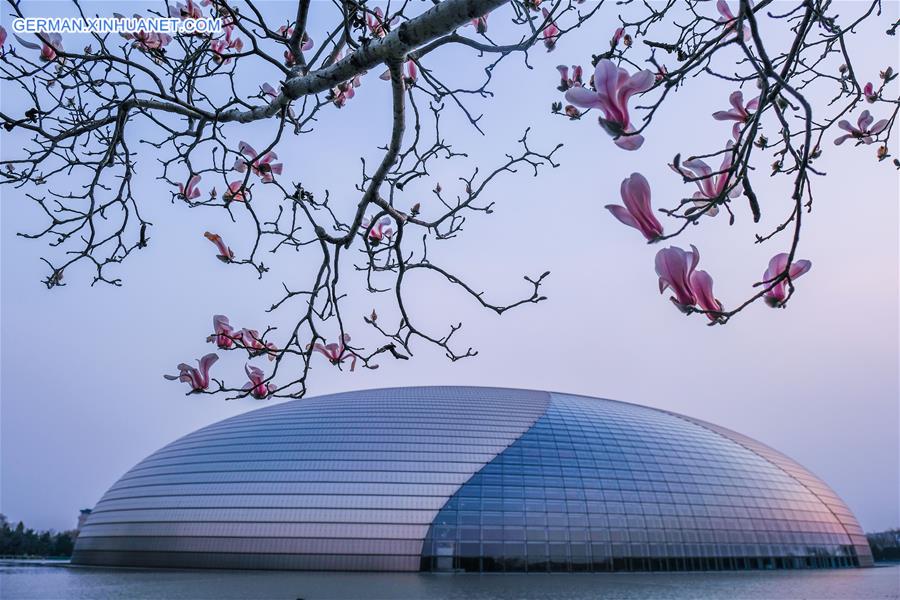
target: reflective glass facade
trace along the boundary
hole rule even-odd
[[[363,391],[288,402],[237,416],[194,432],[156,452],[130,470],[103,496],[84,526],[76,544],[73,563],[134,566],[355,570],[577,571],[830,567],[872,564],[868,546],[851,512],[826,485],[793,461],[754,440],[698,420],[625,403],[544,392],[490,388],[430,387]]]
[[[446,503],[432,524],[423,547],[423,570],[461,569],[468,571],[614,571],[752,569],[856,566],[872,562],[864,536],[846,506],[819,480],[785,457],[748,438],[673,414],[634,405],[553,393],[547,412],[530,430],[475,475]]]

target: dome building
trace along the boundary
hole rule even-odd
[[[72,560],[73,564],[158,567],[330,570],[507,572],[705,570],[872,566],[872,556],[864,534],[848,508],[827,485],[791,459],[754,440],[715,425],[673,413],[610,400],[539,391],[465,387],[418,387],[360,391],[286,402],[229,418],[178,439],[138,463],[104,494],[81,529]]]

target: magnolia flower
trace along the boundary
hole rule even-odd
[[[166,46],[172,41],[172,37],[163,33],[139,31],[134,36],[134,41],[133,45],[138,48],[144,50],[160,50]]]
[[[343,108],[347,101],[351,99],[355,96],[355,89],[361,85],[361,81],[360,76],[356,76],[352,80],[339,84],[331,89],[328,99],[338,108]]]
[[[689,313],[688,308],[694,306],[697,302],[695,293],[691,287],[690,281],[699,261],[699,251],[692,245],[692,251],[686,251],[674,246],[660,250],[655,257],[655,267],[659,280],[659,289],[661,294],[667,289],[671,289],[674,295],[669,299],[681,310]]]
[[[873,137],[879,134],[888,126],[888,119],[883,119],[873,124],[874,119],[868,110],[864,110],[858,119],[857,123],[857,127],[853,127],[847,120],[840,120],[837,126],[849,133],[840,136],[834,141],[835,145],[840,145],[848,139],[856,139],[860,143],[870,144],[875,141]]]
[[[723,308],[722,303],[716,299],[712,291],[713,283],[712,277],[705,271],[701,270],[697,270],[692,273],[690,281],[691,288],[695,295],[699,309],[706,311],[713,311],[705,313],[711,322],[715,322],[719,320],[719,315],[713,313],[720,313]]]
[[[759,97],[752,99],[744,106],[743,93],[739,90],[732,93],[728,99],[733,108],[727,111],[717,111],[712,115],[715,120],[731,120],[736,121],[732,131],[734,139],[737,140],[740,136],[741,123],[746,123],[752,115],[751,111],[755,111],[759,105]]]
[[[281,163],[273,163],[272,161],[278,158],[276,153],[271,150],[260,158],[253,147],[245,142],[241,141],[239,145],[239,152],[244,158],[238,157],[235,161],[233,169],[242,173],[246,171],[248,163],[252,172],[261,177],[263,182],[270,182],[274,181],[273,173],[278,175],[282,174],[283,166]]]
[[[303,51],[311,50],[314,46],[314,42],[310,37],[305,30],[301,38],[301,44],[300,49]],[[289,39],[294,33],[294,27],[281,26],[277,31],[280,36],[285,39]]]
[[[211,353],[199,358],[199,369],[188,365],[184,363],[178,364],[179,375],[164,375],[164,378],[171,380],[178,380],[189,384],[191,388],[191,392],[199,392],[208,388],[210,382],[209,371],[210,367],[218,360],[218,355]]]
[[[313,345],[313,349],[322,354],[334,365],[339,365],[348,359],[352,359],[350,370],[351,372],[355,369],[356,359],[355,355],[347,351],[345,344],[349,342],[351,338],[348,334],[344,334],[339,343],[322,344],[317,342]]]
[[[549,21],[542,32],[543,42],[548,52],[553,51],[560,35],[560,31],[554,21],[550,20],[550,15],[546,8],[542,8],[541,11],[545,21]]]
[[[214,334],[207,337],[207,342],[215,342],[220,349],[231,349],[234,345],[234,331],[230,324],[228,317],[224,315],[214,315],[213,320],[214,330]]]
[[[368,230],[368,237],[370,244],[374,246],[379,244],[385,237],[390,238],[393,232],[391,226],[391,219],[388,217],[384,217],[370,228],[371,223],[368,218],[364,219],[361,225],[361,229]]]
[[[61,35],[57,33],[45,33],[41,36],[47,40],[40,45],[27,41],[14,34],[15,37],[22,46],[32,50],[40,50],[39,59],[45,62],[51,62],[58,59],[58,52],[63,52],[62,40]]]
[[[246,190],[243,186],[243,182],[239,181],[236,181],[229,183],[228,188],[223,195],[223,198],[226,202],[235,201],[243,202],[249,198],[249,190]]]
[[[620,27],[615,30],[613,37],[611,39],[611,47],[613,48],[617,47],[618,43],[622,38],[625,32],[624,27]]]
[[[725,31],[729,31],[736,28],[738,21],[737,17],[732,12],[726,0],[718,0],[716,7],[721,16],[718,21],[720,24],[724,24]],[[750,38],[751,34],[749,26],[745,25],[743,29],[743,37],[745,41]],[[749,6],[752,6],[752,2],[748,2]]]
[[[407,60],[406,63],[407,74],[404,80],[406,87],[411,87],[416,83],[418,75],[416,64],[413,60]],[[380,80],[390,81],[391,79],[390,69],[386,69],[379,77]]]
[[[128,40],[134,40],[133,47],[143,50],[159,50],[169,44],[172,40],[171,36],[162,33],[154,32],[147,32],[142,30],[135,33],[120,33],[120,36]],[[113,13],[113,16],[118,19],[124,19],[127,18],[118,13]],[[133,19],[139,19],[143,18],[140,14],[134,13]]]
[[[386,36],[389,30],[389,27],[393,25],[397,22],[399,17],[395,16],[390,22],[385,22],[384,17],[384,13],[380,7],[376,7],[373,14],[367,14],[367,25],[370,31],[375,37],[382,38]]]
[[[700,309],[710,311],[721,311],[723,305],[714,297],[712,289],[713,281],[707,272],[695,270],[700,259],[699,252],[693,244],[690,251],[686,251],[678,247],[671,247],[660,250],[657,254],[655,260],[656,273],[659,277],[659,288],[661,293],[670,288],[674,294],[670,299],[682,312],[689,313],[695,305],[699,305]],[[713,321],[718,320],[718,315],[709,314],[709,318]]]
[[[488,13],[480,17],[473,18],[466,26],[473,26],[478,34],[485,34],[488,28],[488,24],[487,21],[489,12]]]
[[[245,371],[250,381],[243,386],[243,390],[249,390],[251,396],[261,400],[266,398],[277,389],[274,385],[265,383],[265,375],[263,371],[257,367],[245,363]]]
[[[771,285],[778,277],[782,278],[764,294],[764,300],[771,307],[782,307],[787,298],[787,277],[783,277],[785,271],[792,282],[811,269],[811,260],[799,260],[792,263],[788,270],[788,261],[789,255],[785,253],[779,253],[770,260],[768,267],[764,274],[762,284]]]
[[[184,19],[188,18],[195,19],[200,19],[202,16],[202,10],[191,0],[187,0],[186,3],[176,2],[174,6],[169,6],[169,15],[173,17]],[[205,1],[204,5],[208,5],[210,3]]]
[[[557,89],[564,92],[574,87],[582,87],[583,83],[582,79],[583,75],[583,68],[579,65],[574,65],[570,68],[572,69],[571,79],[569,75],[569,67],[562,65],[556,66],[560,74],[560,84]]]
[[[729,141],[726,146],[726,150],[718,172],[714,174],[710,166],[702,160],[696,158],[685,161],[678,167],[670,164],[671,168],[686,178],[693,180],[699,190],[692,195],[696,205],[702,207],[710,207],[706,212],[709,216],[716,216],[719,208],[714,204],[709,206],[711,201],[721,202],[726,198],[734,198],[741,194],[743,190],[742,184],[738,183],[732,186],[730,190],[725,194],[726,189],[730,183],[733,154],[732,150],[733,142]]]
[[[262,92],[267,96],[271,97],[273,100],[278,97],[279,93],[272,85],[267,82],[264,82],[261,87]]]
[[[274,361],[276,357],[275,353],[279,349],[272,342],[263,343],[258,331],[244,328],[242,328],[236,337],[239,339],[244,348],[250,351],[254,357],[263,353],[267,354],[270,361]]]
[[[604,113],[599,122],[606,132],[615,138],[615,145],[627,150],[635,150],[642,145],[644,138],[639,135],[623,135],[634,131],[629,115],[627,104],[630,97],[636,93],[645,92],[653,86],[654,76],[650,71],[644,70],[630,76],[625,69],[619,68],[608,59],[602,59],[597,64],[594,75],[595,92],[585,87],[573,87],[566,92],[566,99],[573,104],[582,108],[598,108]]]
[[[878,93],[875,91],[873,82],[868,82],[863,89],[863,94],[866,98],[867,102],[872,103],[876,102],[878,98]]]
[[[45,34],[49,42],[44,44],[41,49],[40,59],[48,62],[53,61],[57,59],[58,52],[63,51],[61,35],[56,33],[52,33],[48,34]]]
[[[663,233],[663,228],[653,213],[651,206],[651,194],[649,184],[644,176],[639,173],[634,173],[629,177],[622,181],[620,191],[624,206],[616,205],[606,205],[605,207],[621,222],[640,231],[649,242],[656,241]]]
[[[314,42],[305,30],[300,41],[300,50],[304,52],[310,50],[314,47]],[[277,33],[283,38],[288,39],[294,34],[294,27],[280,26]],[[296,58],[290,50],[285,50],[284,55],[285,65],[292,68],[296,63]]]
[[[277,99],[279,95],[279,91],[276,90],[271,84],[267,83],[263,83],[261,87],[263,94],[269,97],[273,101]],[[288,114],[292,119],[296,118],[292,107],[288,107]]]
[[[213,41],[210,45],[210,51],[213,52],[213,60],[220,64],[227,64],[231,62],[232,58],[225,55],[228,50],[234,50],[239,54],[243,48],[243,41],[239,38],[232,39],[233,26],[225,26],[225,37]]]
[[[201,194],[200,190],[196,187],[202,178],[199,174],[191,177],[186,186],[182,184],[178,184],[179,193],[178,194],[182,199],[191,200],[198,198]]]
[[[234,254],[230,248],[226,246],[220,235],[206,231],[203,236],[215,245],[219,252],[217,258],[223,262],[230,263],[234,258]]]
[[[5,42],[7,38],[7,31],[1,25],[0,27],[0,49],[2,49],[5,44]]]

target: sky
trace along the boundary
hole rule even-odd
[[[612,6],[549,54],[539,47],[530,56],[530,70],[515,56],[496,71],[492,98],[472,103],[483,114],[484,137],[467,127],[450,105],[445,111],[448,138],[468,159],[435,167],[432,179],[404,192],[410,206],[420,200],[426,217],[432,209],[427,191],[436,183],[462,192],[459,177],[500,163],[528,126],[535,149],[563,142],[558,167],[535,178],[524,172],[503,177],[486,196],[497,203],[493,214],[473,216],[460,237],[433,247],[434,257],[500,302],[527,291],[521,275],[552,271],[544,289],[550,300],[496,316],[446,284],[426,276],[412,282],[409,298],[414,313],[436,333],[461,320],[458,344],[477,348],[478,357],[451,363],[436,349],[417,343],[413,361],[381,361],[379,370],[340,371],[320,359],[310,373],[310,395],[377,387],[456,384],[534,388],[611,398],[683,413],[739,431],[784,452],[824,479],[848,504],[867,532],[900,526],[900,412],[898,408],[898,171],[874,160],[875,148],[825,145],[813,212],[807,216],[798,256],[813,261],[785,311],[755,304],[725,326],[707,327],[700,316],[683,317],[658,290],[652,261],[657,248],[645,244],[638,233],[617,223],[602,206],[619,202],[619,183],[632,172],[642,172],[650,182],[655,206],[671,205],[690,191],[666,165],[675,155],[716,151],[730,135],[730,124],[712,121],[710,113],[725,109],[731,88],[725,81],[696,80],[677,92],[660,110],[639,153],[620,151],[590,118],[576,123],[550,115],[549,105],[558,98],[556,64],[584,63],[606,44],[616,24]],[[90,507],[131,466],[161,446],[206,424],[266,405],[258,400],[185,396],[183,386],[161,377],[212,349],[204,343],[214,313],[228,314],[234,323],[289,325],[291,313],[265,314],[284,282],[297,288],[310,264],[302,252],[271,258],[272,271],[263,278],[218,262],[203,231],[221,232],[238,255],[249,250],[245,219],[232,224],[219,212],[172,204],[147,145],[134,144],[143,159],[136,186],[147,217],[154,223],[150,245],[118,268],[123,287],[93,286],[86,270],[66,272],[67,286],[48,291],[43,284],[45,245],[15,235],[40,226],[39,216],[20,190],[0,187],[0,250],[2,254],[2,369],[0,381],[0,512],[36,528],[71,529],[80,509]],[[287,140],[278,147],[288,177],[321,194],[328,189],[339,212],[353,210],[361,155],[372,161],[389,135],[389,88],[371,72],[346,108],[326,110],[315,134]],[[756,225],[739,199],[733,227],[721,215],[689,230],[675,245],[695,244],[726,308],[746,299],[772,255],[789,247],[785,235],[759,247],[753,235],[768,232],[790,208],[789,183],[762,175],[755,180],[764,218]],[[850,40],[860,78],[874,80],[887,64],[898,66],[896,40],[884,35],[900,4],[888,1],[883,15]],[[348,274],[346,311],[355,340],[374,342],[361,318],[373,308],[391,316],[390,298],[369,294]],[[463,85],[475,81],[479,71],[459,69],[460,60],[478,62],[465,49],[429,55],[427,65]],[[234,138],[264,145],[273,123],[261,123],[234,133]],[[1,110],[14,114],[24,111],[14,91],[4,86]],[[3,133],[1,157],[14,157],[25,140]],[[65,4],[36,2],[28,6],[34,16],[59,14]],[[215,367],[236,378],[243,362],[228,356]],[[131,140],[153,134],[145,123],[135,122]],[[271,2],[263,6],[286,17],[291,3]],[[87,12],[111,13],[110,3],[87,3]],[[325,6],[314,3],[311,15],[314,33]],[[860,4],[843,1],[835,12],[851,14]],[[500,18],[491,20],[498,42],[504,32]],[[249,92],[267,80],[241,80]]]

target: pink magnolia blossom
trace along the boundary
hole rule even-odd
[[[659,288],[661,293],[670,288],[674,294],[670,299],[682,312],[690,313],[692,308],[698,305],[701,310],[720,312],[723,305],[715,298],[712,290],[713,282],[711,276],[703,270],[696,270],[700,256],[696,247],[692,245],[690,251],[686,251],[678,247],[671,247],[660,250],[657,254],[655,260],[656,273],[659,277]],[[718,315],[709,314],[710,321],[716,321],[720,319]]]
[[[176,2],[173,6],[169,6],[169,15],[173,17],[184,19],[188,18],[195,19],[199,19],[203,17],[202,12],[199,6],[191,0],[186,0],[186,3]],[[208,2],[202,5],[207,5],[210,3]]]
[[[872,103],[876,102],[878,98],[878,94],[875,90],[873,82],[868,82],[863,89],[863,94],[866,98],[867,102]]]
[[[348,100],[352,99],[355,95],[355,88],[358,88],[361,84],[360,76],[356,76],[352,80],[339,84],[331,89],[328,99],[338,108],[343,108]]]
[[[663,233],[663,228],[653,213],[651,205],[651,193],[649,183],[641,173],[633,173],[630,177],[622,181],[620,191],[624,206],[610,204],[605,206],[613,215],[617,219],[624,224],[634,228],[641,232],[647,240],[651,242],[657,240]]]
[[[191,388],[191,392],[199,392],[208,388],[210,382],[209,371],[210,367],[218,360],[218,355],[211,353],[204,356],[198,361],[199,369],[188,365],[184,363],[178,364],[179,375],[163,375],[167,380],[178,380],[189,384]]]
[[[779,253],[770,260],[768,267],[763,276],[763,284],[769,285],[777,278],[783,275],[787,271],[789,278],[793,281],[809,271],[811,267],[811,260],[799,260],[792,263],[788,270],[788,261],[789,255],[785,253]],[[771,307],[782,307],[787,298],[787,278],[782,278],[765,293],[764,300]]]
[[[390,238],[393,233],[391,226],[391,219],[388,217],[384,217],[370,228],[371,223],[368,217],[361,222],[361,229],[368,230],[368,237],[370,244],[374,246],[379,244],[385,237]]]
[[[245,364],[245,371],[250,381],[243,386],[243,390],[249,390],[251,396],[257,399],[266,399],[269,395],[278,389],[271,383],[265,384],[265,373],[258,367],[247,364]]]
[[[215,342],[220,349],[231,349],[234,345],[234,330],[229,321],[228,317],[224,315],[214,315],[213,320],[214,330],[214,334],[207,337],[207,342]]]
[[[306,51],[311,50],[314,46],[314,42],[305,30],[301,38],[300,47],[301,51]],[[288,39],[294,34],[294,27],[280,26],[277,33],[283,38]],[[296,64],[296,58],[290,50],[284,50],[284,60],[286,66],[291,67]]]
[[[726,0],[718,0],[716,7],[721,16],[718,21],[719,23],[724,25],[726,31],[735,30],[735,35],[738,22],[738,18],[732,12]],[[748,40],[751,36],[751,32],[749,26],[745,24],[743,28],[743,36],[744,40]],[[752,7],[752,3],[748,3],[751,7]]]
[[[232,58],[227,55],[229,50],[233,50],[237,53],[241,52],[243,48],[243,41],[239,38],[232,38],[233,26],[225,26],[225,37],[214,40],[210,45],[210,50],[213,54],[213,59],[216,63],[223,64],[227,64],[231,62]]]
[[[239,152],[243,157],[236,158],[233,169],[241,173],[246,172],[248,164],[253,173],[261,177],[262,181],[268,183],[274,181],[273,173],[278,175],[282,174],[283,166],[281,163],[273,163],[278,157],[276,153],[271,150],[260,158],[254,148],[245,142],[241,141],[239,145]]]
[[[223,195],[223,199],[227,202],[236,201],[243,202],[249,199],[249,190],[244,189],[242,181],[236,181],[229,183],[228,188]]]
[[[258,331],[246,328],[242,328],[238,334],[237,338],[241,341],[241,344],[255,356],[266,353],[270,361],[274,361],[276,357],[276,353],[278,349],[276,345],[270,342],[264,343]]]
[[[134,46],[140,49],[147,50],[160,50],[166,46],[172,41],[172,37],[164,33],[150,32],[146,32],[140,31],[134,35]]]
[[[692,245],[692,251],[686,251],[678,247],[673,246],[660,250],[655,256],[655,267],[659,280],[659,289],[661,294],[667,289],[671,289],[674,295],[670,299],[682,311],[689,312],[689,308],[697,304],[697,299],[690,282],[699,261],[699,251]]]
[[[411,87],[416,83],[418,76],[417,66],[413,60],[406,60],[406,76],[403,78],[407,88]],[[391,79],[390,69],[386,69],[379,77],[380,80],[390,81]]]
[[[715,322],[719,320],[719,315],[713,313],[720,313],[723,308],[722,303],[713,295],[713,282],[712,278],[706,271],[700,270],[695,270],[691,276],[690,283],[696,297],[697,303],[700,309],[706,311],[713,311],[705,313],[711,322]]]
[[[273,101],[279,97],[279,91],[274,88],[271,84],[267,83],[263,83],[261,87],[263,94],[269,97]],[[288,113],[291,118],[296,118],[292,107],[288,107]]]
[[[33,50],[40,50],[39,59],[45,62],[51,62],[58,59],[58,53],[64,50],[63,48],[61,35],[57,33],[41,34],[47,42],[42,41],[41,45],[36,44],[25,40],[14,34],[14,36],[23,47]]]
[[[868,110],[864,110],[861,114],[857,122],[857,126],[853,127],[847,120],[840,120],[837,126],[849,133],[840,136],[834,141],[835,145],[841,145],[845,140],[852,139],[858,140],[858,143],[870,144],[874,142],[874,137],[883,131],[887,127],[889,120],[883,119],[873,124],[874,119]]]
[[[486,33],[488,28],[488,21],[487,23],[488,13],[480,17],[474,18],[466,25],[474,27],[477,33],[482,35]]]
[[[40,59],[47,62],[56,60],[58,56],[58,52],[63,51],[62,40],[61,35],[56,33],[45,34],[45,35],[49,42],[42,45]]]
[[[376,7],[373,14],[367,14],[367,26],[374,37],[381,38],[385,37],[389,30],[390,26],[395,25],[399,18],[396,16],[387,23],[384,19],[384,15],[383,11],[380,7]]]
[[[623,27],[620,27],[615,30],[613,37],[611,39],[611,47],[613,48],[617,47],[623,36],[624,36],[625,30]]]
[[[733,142],[729,141],[726,146],[726,150],[718,172],[714,174],[711,168],[705,161],[696,158],[685,161],[678,167],[671,165],[669,166],[683,177],[693,179],[699,190],[692,195],[696,205],[702,207],[708,206],[711,201],[722,202],[724,197],[731,198],[736,197],[742,193],[744,187],[740,183],[733,185],[726,195],[725,191],[731,182],[731,170],[733,158]],[[710,216],[717,216],[718,208],[714,203],[705,213]]]
[[[172,40],[171,36],[163,33],[153,32],[147,32],[142,30],[134,33],[120,33],[121,37],[128,40],[133,40],[133,47],[143,50],[159,50],[168,45]],[[124,19],[127,18],[118,13],[113,13],[113,16],[118,19]],[[142,15],[135,13],[133,19],[142,19]]]
[[[747,122],[752,115],[751,111],[757,110],[759,103],[759,97],[752,99],[744,105],[743,93],[739,90],[732,93],[729,98],[732,109],[725,111],[717,111],[712,115],[715,120],[723,121],[728,120],[736,121],[732,131],[734,139],[740,138],[740,125]]]
[[[301,38],[301,44],[300,49],[303,51],[311,50],[314,46],[314,41],[309,37],[308,32],[304,32]],[[285,39],[289,39],[294,33],[294,27],[281,26],[278,30],[278,34]]]
[[[340,365],[346,360],[351,359],[351,364],[350,371],[352,372],[355,368],[356,360],[356,356],[347,350],[346,345],[351,339],[348,334],[344,334],[340,342],[336,343],[322,344],[317,342],[313,346],[313,350],[321,353],[334,365]]]
[[[560,65],[556,67],[560,74],[560,83],[557,89],[563,92],[575,87],[583,87],[583,68],[579,65],[573,65],[571,68],[571,78],[569,68],[565,65]]]
[[[1,25],[0,27],[0,48],[1,50],[4,46],[7,38],[7,31]]]
[[[606,132],[615,138],[615,145],[627,150],[637,150],[645,139],[639,135],[623,135],[634,131],[630,118],[627,105],[630,97],[636,93],[641,93],[650,89],[654,83],[654,76],[650,71],[644,70],[630,76],[626,70],[618,67],[609,59],[602,59],[597,64],[594,75],[595,92],[585,87],[573,87],[566,92],[566,99],[573,104],[582,108],[598,108],[604,113],[599,122]]]
[[[546,8],[542,8],[541,11],[545,21],[549,21],[542,31],[543,43],[549,52],[554,50],[557,42],[560,35],[560,31],[554,21],[550,20],[550,14]]]
[[[278,97],[279,93],[272,85],[267,82],[264,82],[261,87],[263,93],[273,99],[273,100]]]
[[[179,191],[178,196],[183,199],[188,200],[192,200],[198,198],[201,194],[201,193],[197,186],[202,178],[199,174],[191,177],[188,181],[187,185],[182,184],[178,184]]]
[[[232,262],[234,258],[234,254],[231,249],[227,246],[219,235],[206,231],[203,236],[215,245],[219,252],[217,258],[223,262],[228,263]]]

